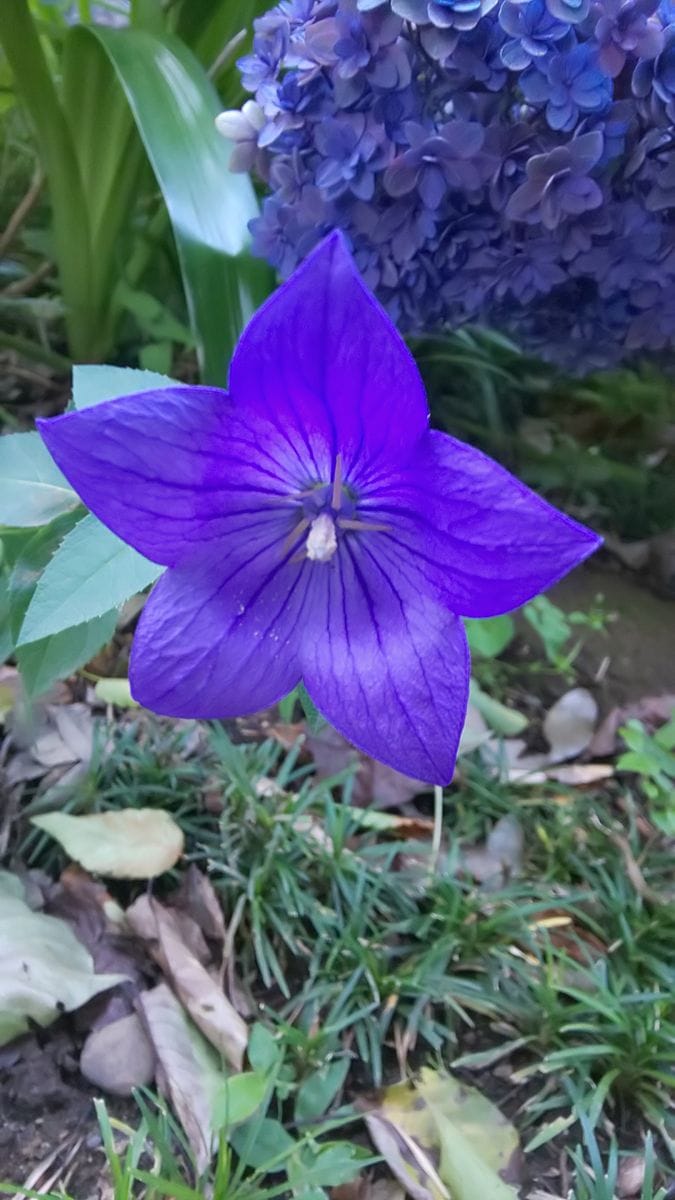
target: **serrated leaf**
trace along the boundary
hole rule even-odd
[[[158,390],[176,386],[177,381],[153,371],[131,368],[94,364],[74,365],[72,373],[72,397],[75,408],[82,409],[122,396],[141,393],[150,390]]]
[[[57,840],[71,858],[89,871],[112,878],[123,879],[148,879],[156,877],[174,866],[183,852],[184,838],[182,831],[170,814],[161,809],[144,809],[129,808],[97,814],[75,815],[58,812],[32,817],[33,824]]]
[[[92,659],[111,638],[114,632],[117,620],[117,610],[113,610],[100,617],[52,636],[18,648],[16,652],[16,658],[28,697],[32,699],[46,692],[57,680],[65,678]]]
[[[0,884],[0,1046],[27,1030],[30,1020],[46,1027],[64,1011],[72,1012],[100,992],[125,981],[126,977],[118,974],[97,975],[90,955],[65,921],[30,909],[23,899],[23,889],[14,885],[11,877],[3,874]]]
[[[22,625],[18,645],[25,645],[100,616],[112,607],[119,607],[124,601],[156,580],[165,568],[152,563],[126,544],[90,513],[65,538],[39,579]]]
[[[0,525],[19,527],[39,526],[76,507],[80,502],[51,457],[37,432],[8,434],[0,438]]]

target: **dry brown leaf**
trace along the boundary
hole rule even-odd
[[[629,704],[615,708],[605,717],[590,743],[589,753],[594,756],[603,757],[612,755],[619,750],[618,730],[630,719],[638,719],[651,731],[668,721],[675,710],[675,694],[671,693],[658,696],[647,696]]]
[[[354,763],[358,765],[352,795],[352,803],[358,807],[373,806],[380,808],[401,807],[421,791],[426,790],[428,785],[421,781],[414,779],[378,762],[356,749],[333,728],[327,724],[317,734],[307,733],[306,744],[314,760],[317,780],[329,778]]]
[[[570,690],[561,697],[546,714],[543,724],[543,730],[550,747],[549,762],[553,764],[577,757],[587,748],[593,736],[598,714],[598,706],[592,693],[584,688],[578,687]]]
[[[629,1155],[622,1159],[619,1166],[616,1185],[617,1197],[623,1200],[639,1195],[643,1185],[646,1165],[644,1157],[639,1155]]]
[[[161,1091],[168,1097],[185,1132],[195,1155],[197,1170],[201,1173],[210,1163],[215,1142],[215,1107],[219,1091],[222,1087],[223,1075],[215,1056],[199,1033],[191,1023],[169,986],[161,983],[155,988],[142,994],[139,1000],[141,1014],[155,1051],[158,1062],[156,1077]]]
[[[156,1058],[153,1046],[142,1022],[136,1013],[130,1013],[91,1032],[85,1041],[80,1058],[80,1071],[88,1081],[114,1095],[130,1096],[134,1088],[149,1085],[155,1077]]]
[[[184,912],[194,920],[207,938],[214,942],[224,943],[226,939],[226,930],[221,906],[214,888],[207,876],[194,864],[191,864],[182,879],[181,884],[174,898],[174,907]]]
[[[496,822],[488,837],[484,846],[479,845],[463,847],[460,858],[460,866],[481,883],[496,887],[502,886],[507,880],[517,875],[522,867],[524,840],[523,830],[517,819],[511,815],[507,815]]]
[[[248,1037],[248,1027],[224,993],[222,986],[215,982],[206,969],[191,952],[182,939],[175,915],[148,896],[141,896],[127,911],[127,921],[136,934],[149,942],[151,952],[195,1023],[221,1055],[237,1070],[241,1070]]]

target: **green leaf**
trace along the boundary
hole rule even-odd
[[[483,691],[473,678],[470,684],[470,698],[471,702],[494,732],[502,736],[515,736],[523,731],[529,724],[528,719],[524,714],[508,707]]]
[[[295,1145],[293,1138],[288,1134],[280,1122],[271,1118],[258,1119],[254,1117],[250,1122],[235,1129],[230,1140],[238,1156],[246,1165],[259,1169],[264,1169],[270,1173],[284,1169],[284,1160],[293,1152]]]
[[[247,1058],[254,1071],[261,1074],[270,1074],[279,1067],[283,1058],[283,1052],[278,1040],[263,1024],[257,1023],[251,1028],[247,1049]]]
[[[56,635],[19,648],[16,652],[17,661],[28,697],[32,698],[45,692],[58,680],[66,677],[89,661],[110,639],[114,632],[118,613],[114,610],[102,616]]]
[[[57,516],[74,508],[81,502],[57,467],[38,433],[31,432],[6,435],[0,439],[0,524],[5,526],[30,527],[43,525]]]
[[[45,568],[65,537],[82,518],[81,512],[75,511],[62,515],[51,522],[32,532],[20,546],[13,560],[13,567],[9,578],[10,628],[14,644],[18,639],[22,624],[39,579]]]
[[[270,290],[270,269],[250,258],[248,222],[259,211],[249,177],[229,173],[229,148],[215,129],[214,119],[220,108],[218,97],[204,70],[185,45],[170,34],[158,35],[139,29],[117,30],[100,26],[76,31],[79,37],[95,37],[108,55],[123,88],[165,200],[174,230],[191,323],[196,338],[203,379],[223,386],[230,357],[243,326]]]
[[[117,608],[129,597],[141,591],[159,577],[164,568],[148,561],[135,550],[128,546],[90,514],[81,521],[65,538],[38,581],[21,629],[19,645],[25,645],[100,616],[112,608]]]
[[[308,726],[312,733],[318,732],[325,724],[325,720],[314,704],[302,681],[298,686],[297,691],[297,698],[300,704]]]
[[[515,628],[512,618],[506,614],[498,617],[487,619],[465,619],[465,625],[468,642],[472,653],[483,658],[494,658],[499,656],[509,645],[515,635]]]
[[[176,381],[166,376],[153,371],[104,365],[86,365],[74,365],[72,373],[72,397],[75,408],[82,409],[122,396],[177,386]]]
[[[295,1107],[295,1121],[300,1122],[314,1119],[323,1115],[344,1083],[349,1067],[349,1059],[345,1057],[330,1063],[314,1072],[303,1081],[296,1096]]]
[[[96,684],[94,690],[97,699],[107,704],[113,704],[121,708],[139,707],[131,695],[129,680],[125,678],[101,678]]]
[[[249,1119],[263,1103],[269,1089],[269,1083],[267,1078],[254,1072],[244,1072],[233,1076],[224,1081],[221,1093],[214,1106],[214,1123],[217,1128],[231,1128]]]

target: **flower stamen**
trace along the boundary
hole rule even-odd
[[[334,511],[339,511],[342,501],[342,485],[343,481],[342,460],[342,455],[339,451],[336,456],[335,469],[332,485],[332,491],[331,504]]]
[[[361,531],[375,531],[388,532],[391,527],[387,525],[373,522],[363,521],[351,518],[339,517],[337,519],[338,526],[342,529]]]
[[[326,562],[332,558],[337,549],[337,541],[335,524],[331,516],[326,513],[322,513],[312,521],[306,543],[306,555],[311,561]]]

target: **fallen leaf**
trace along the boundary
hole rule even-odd
[[[30,909],[24,898],[23,888],[6,872],[0,875],[0,1046],[10,1041],[28,1028],[31,1021],[45,1027],[64,1011],[70,1012],[80,1007],[97,994],[125,981],[126,977],[120,974],[96,974],[91,956],[64,921]]]
[[[470,701],[468,705],[465,719],[460,738],[458,750],[458,756],[470,754],[490,738],[490,730],[484,717],[476,706]]]
[[[644,1183],[646,1165],[645,1158],[639,1155],[629,1155],[621,1159],[617,1175],[616,1190],[617,1196],[622,1200],[636,1196],[640,1193]]]
[[[88,1081],[114,1095],[130,1096],[134,1088],[151,1085],[155,1075],[156,1059],[154,1049],[143,1024],[136,1013],[130,1013],[91,1032],[85,1041],[80,1058],[80,1071]]]
[[[221,985],[217,983],[184,943],[172,913],[150,897],[141,895],[127,911],[127,921],[136,934],[149,942],[151,952],[195,1023],[221,1055],[237,1070],[241,1070],[248,1039],[248,1026],[227,998]]]
[[[470,697],[471,703],[477,710],[494,732],[504,737],[515,736],[522,732],[527,726],[529,722],[525,715],[499,702],[480,688],[473,678],[470,685]]]
[[[138,703],[132,697],[128,678],[102,678],[97,681],[94,690],[94,695],[97,700],[122,708],[131,708],[138,707]]]
[[[0,667],[0,725],[4,724],[6,718],[13,709],[21,692],[21,679],[17,668],[5,665]]]
[[[546,714],[543,724],[543,730],[550,747],[549,762],[553,764],[577,757],[588,747],[592,739],[597,720],[598,710],[597,704],[591,692],[584,688],[578,687],[570,690],[561,697]]]
[[[628,720],[635,719],[640,720],[651,732],[668,721],[675,710],[675,694],[666,694],[658,696],[648,696],[629,704],[615,708],[606,716],[594,736],[589,747],[589,753],[594,756],[607,757],[618,751],[620,740],[617,732]]]
[[[354,812],[353,816],[356,822],[360,827],[373,830],[386,835],[390,835],[397,840],[421,840],[428,839],[433,832],[434,824],[433,819],[420,816],[402,816],[392,813],[373,810],[366,810],[362,812]]]
[[[315,762],[316,776],[318,780],[328,779],[353,764],[357,764],[351,800],[355,806],[363,807],[373,805],[380,808],[399,807],[406,803],[421,791],[427,790],[428,784],[409,777],[357,750],[335,730],[330,725],[324,725],[318,733],[306,733],[306,744]]]
[[[181,856],[184,846],[183,833],[171,815],[161,809],[146,809],[128,808],[103,813],[77,816],[58,812],[32,817],[32,823],[55,838],[73,859],[88,870],[101,875],[119,879],[146,879],[153,878],[172,868]]]
[[[200,1174],[209,1165],[215,1147],[217,1128],[215,1110],[222,1089],[223,1073],[215,1053],[190,1020],[168,985],[162,984],[142,994],[139,1000],[141,1014],[158,1059],[157,1081],[161,1091],[169,1100],[186,1134],[195,1157],[197,1170]]]
[[[496,1107],[476,1089],[468,1087],[452,1076],[425,1068],[414,1085],[398,1084],[386,1089],[377,1108],[366,1112],[365,1118],[371,1137],[392,1171],[415,1200],[474,1200],[478,1197],[488,1197],[492,1200],[516,1200],[517,1190],[506,1178],[513,1180],[519,1160],[517,1132]]]
[[[519,873],[522,867],[524,840],[523,830],[517,819],[511,815],[506,815],[496,822],[488,837],[484,846],[462,847],[460,862],[461,867],[481,883],[499,887]]]

